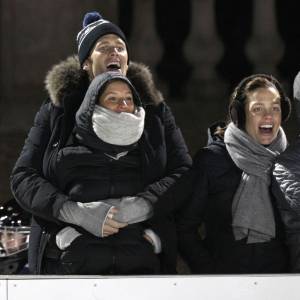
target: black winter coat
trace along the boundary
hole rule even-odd
[[[287,243],[290,251],[290,271],[298,273],[300,272],[300,164],[299,166],[300,158],[300,139],[299,135],[295,142],[289,145],[287,149],[277,157],[273,173],[275,178],[278,183],[278,192],[276,193],[277,205],[281,215],[285,226]]]
[[[11,188],[16,199],[22,207],[34,216],[32,227],[29,254],[29,262],[30,270],[34,273],[39,273],[46,244],[49,237],[49,232],[53,232],[60,223],[57,218],[62,205],[70,198],[55,185],[55,178],[49,178],[44,174],[48,174],[49,162],[54,154],[66,145],[74,127],[75,114],[83,99],[89,83],[86,73],[81,70],[76,57],[71,57],[53,68],[48,75],[46,81],[46,86],[52,101],[42,105],[35,118],[34,124],[29,133],[20,156],[16,163],[12,173],[11,182]],[[128,76],[140,95],[146,110],[146,120],[144,132],[140,144],[140,148],[143,152],[143,196],[153,202],[157,202],[176,181],[191,166],[191,159],[189,155],[183,138],[179,129],[176,125],[172,113],[154,86],[151,75],[145,66],[132,63],[129,68]],[[154,231],[162,238],[164,272],[170,273],[174,272],[176,261],[176,237],[173,232],[172,220],[162,220],[152,223]]]
[[[182,198],[182,191],[191,190],[190,201],[179,217],[178,226],[179,247],[181,255],[185,259],[193,273],[201,274],[206,273],[235,274],[248,273],[270,273],[285,272],[287,264],[287,252],[284,243],[284,235],[281,221],[275,206],[276,238],[270,242],[251,244],[246,244],[246,240],[235,241],[232,228],[232,201],[241,179],[242,172],[233,162],[226,149],[224,142],[220,139],[213,142],[208,146],[202,149],[195,156],[193,168],[184,175],[178,185],[176,195]]]

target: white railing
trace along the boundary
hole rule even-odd
[[[79,300],[115,300],[141,300],[159,300],[163,299],[178,300],[251,300],[281,300],[285,299],[292,300],[300,300],[300,275],[275,275],[271,276],[263,275],[245,275],[243,276],[172,276],[134,277],[130,276],[126,277],[100,277],[86,276],[82,277],[74,276],[67,277],[21,276],[0,276],[0,299],[3,300],[61,300],[66,299]]]

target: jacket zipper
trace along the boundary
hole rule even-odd
[[[41,274],[42,268],[42,263],[44,255],[45,250],[50,238],[50,234],[43,230],[42,232],[40,241],[39,246],[38,257],[36,269],[36,274]]]

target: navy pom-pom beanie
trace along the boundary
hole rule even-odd
[[[77,37],[78,51],[79,60],[82,67],[83,62],[87,59],[91,51],[98,39],[107,34],[115,34],[121,38],[126,44],[127,52],[129,52],[127,41],[125,35],[119,27],[113,23],[109,21],[104,19],[98,12],[94,11],[95,12],[90,12],[85,14],[82,25],[83,25],[82,30],[78,33]],[[128,61],[129,64],[129,58]]]

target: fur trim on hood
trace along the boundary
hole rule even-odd
[[[151,104],[157,104],[164,100],[162,95],[160,91],[156,88],[154,83],[152,74],[149,68],[145,64],[135,62],[131,62],[128,69],[127,76],[139,94],[141,100],[144,105]]]
[[[65,60],[53,66],[46,76],[45,83],[45,87],[52,101],[55,106],[61,106],[64,98],[77,90],[88,89],[89,81],[87,73],[80,68],[80,65],[77,54],[69,57]],[[141,63],[131,62],[128,69],[127,76],[139,94],[143,104],[145,105],[150,104],[157,104],[164,100],[161,93],[156,89],[151,72],[148,67]]]

